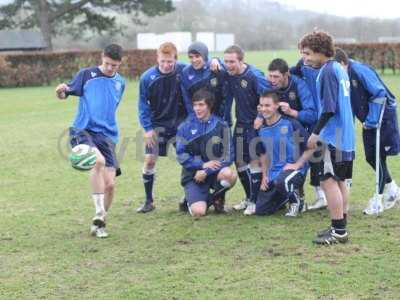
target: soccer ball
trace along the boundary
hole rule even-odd
[[[84,171],[92,169],[96,162],[96,153],[93,147],[90,146],[85,144],[80,144],[74,147],[73,147],[71,152],[69,156],[69,160],[73,168],[77,169],[78,170]]]

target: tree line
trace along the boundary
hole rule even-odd
[[[193,33],[201,31],[226,32],[235,34],[236,42],[248,50],[279,49],[296,47],[298,39],[305,33],[317,28],[327,31],[338,39],[353,39],[357,42],[376,42],[381,37],[393,37],[400,36],[400,19],[346,18],[300,10],[295,10],[270,0],[182,0],[178,1],[164,0],[82,0],[78,1],[68,0],[15,0],[8,4],[0,7],[0,29],[9,28],[39,28],[51,50],[53,39],[57,48],[68,48],[71,40],[76,47],[88,48],[99,47],[112,40],[130,48],[135,47],[137,33],[144,32],[188,31]]]

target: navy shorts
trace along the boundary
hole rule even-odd
[[[167,129],[162,127],[160,127],[155,129],[156,135],[156,144],[152,147],[145,146],[145,154],[149,154],[157,156],[161,156],[163,157],[167,156],[169,148],[171,145],[176,146],[176,130]]]
[[[233,135],[233,141],[235,149],[235,161],[240,162],[244,162],[248,163],[253,160],[257,160],[262,152],[262,141],[258,134],[257,130],[253,126],[252,124],[236,124]]]
[[[340,155],[337,153],[337,149],[330,145],[325,147],[323,160],[323,170],[322,174],[321,181],[327,180],[328,178],[332,178],[337,181],[346,181],[352,179],[353,161],[351,160],[347,160],[339,159]]]
[[[112,167],[116,169],[119,174],[119,165],[116,157],[115,148],[115,144],[111,141],[112,140],[101,133],[99,133],[87,130],[83,130],[72,128],[70,128],[70,143],[72,147],[73,147],[79,144],[85,144],[97,148],[104,157],[105,161],[106,167]]]
[[[380,149],[381,153],[385,153],[386,156],[391,155],[396,155],[400,153],[400,136],[398,122],[397,114],[396,110],[392,109],[386,109],[383,116],[381,128],[380,133]],[[375,155],[376,135],[376,129],[363,129],[362,133],[363,137],[364,151],[367,159],[374,159]]]
[[[189,208],[192,204],[193,204],[200,201],[208,203],[211,201],[210,193],[210,189],[216,187],[217,183],[217,174],[212,174],[214,175],[209,175],[204,182],[200,183],[198,183],[193,180],[187,182],[184,186],[185,198],[188,203]]]

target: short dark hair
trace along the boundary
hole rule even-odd
[[[265,92],[260,95],[260,99],[263,98],[271,98],[275,104],[279,103],[280,101],[280,99],[277,93],[275,92],[267,91]]]
[[[344,63],[346,65],[350,64],[349,63],[349,58],[347,54],[344,50],[340,48],[336,48],[335,51],[335,57],[334,57],[336,61],[340,63]]]
[[[226,53],[232,54],[233,53],[237,54],[237,57],[239,61],[243,61],[244,57],[244,52],[242,48],[240,46],[236,45],[231,45],[224,51],[224,55]]]
[[[325,32],[321,31],[314,31],[314,32],[304,35],[299,44],[299,48],[301,49],[308,48],[312,50],[313,52],[322,54],[329,58],[333,57],[335,52],[334,49],[334,44],[332,36]]]
[[[215,98],[213,93],[206,88],[201,88],[194,93],[192,99],[192,104],[194,104],[196,102],[204,100],[211,112],[213,112],[215,102]]]
[[[111,44],[107,46],[106,46],[103,51],[103,55],[117,61],[121,61],[123,56],[123,50],[121,46],[117,44]]]
[[[276,58],[271,61],[268,67],[268,71],[278,71],[283,74],[287,73],[289,72],[289,68],[287,62],[284,60],[280,58]]]

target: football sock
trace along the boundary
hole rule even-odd
[[[261,169],[258,167],[254,168],[250,168],[251,188],[250,201],[254,203],[256,203],[258,194],[258,192],[260,189],[261,182],[262,176]]]
[[[398,187],[394,180],[391,180],[391,182],[386,184],[387,192],[390,196],[392,196],[396,195],[397,191],[398,191]]]
[[[320,186],[316,186],[314,188],[315,190],[315,194],[317,199],[321,198],[325,198],[325,196],[324,192]]]
[[[331,222],[331,226],[335,232],[341,235],[346,233],[346,223],[344,219],[344,218],[340,219],[332,219]]]
[[[105,215],[104,198],[104,193],[93,193],[92,196],[95,207],[95,214],[98,216],[103,216]]]
[[[214,191],[212,194],[212,198],[215,199],[213,198],[224,196],[225,192],[229,189],[230,189],[231,185],[228,181],[224,180],[220,180],[222,181],[218,181]]]
[[[142,173],[143,182],[145,190],[146,198],[146,204],[152,203],[153,201],[153,195],[152,195],[154,179],[155,171],[154,169],[148,170],[143,169],[143,175]]]
[[[238,176],[243,187],[245,191],[246,197],[246,199],[250,199],[250,174],[247,164],[246,166],[240,167],[237,168],[238,174]]]

